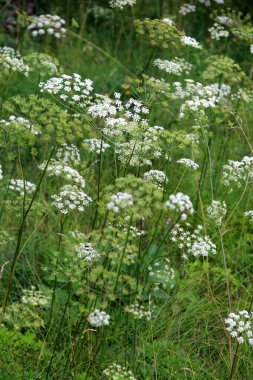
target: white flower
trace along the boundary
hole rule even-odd
[[[220,225],[222,222],[222,220],[226,214],[227,209],[226,204],[224,201],[217,201],[213,200],[211,203],[211,205],[207,208],[207,212],[210,219],[214,220],[217,225]]]
[[[15,191],[16,191],[22,196],[24,196],[24,194],[32,194],[36,189],[36,185],[28,181],[20,179],[12,179],[10,180],[9,189]]]
[[[2,66],[3,70],[18,72],[20,72],[27,76],[29,75],[29,66],[25,64],[18,51],[16,51],[12,48],[8,47],[4,46],[6,47],[0,47],[0,66]]]
[[[130,194],[122,192],[118,192],[117,194],[112,196],[111,199],[111,200],[107,205],[108,210],[113,212],[115,213],[119,213],[120,209],[123,209],[127,207],[133,206],[133,196]]]
[[[163,70],[168,73],[176,75],[181,75],[184,71],[186,74],[190,74],[189,73],[192,68],[192,65],[181,58],[176,58],[172,61],[157,59],[154,61],[154,65],[158,67],[161,70]]]
[[[253,44],[251,44],[250,47],[250,53],[253,54]]]
[[[109,325],[110,320],[110,316],[105,312],[98,309],[96,309],[91,312],[88,318],[88,321],[92,326],[97,327],[105,326]]]
[[[216,249],[216,245],[213,243],[208,235],[202,235],[203,227],[199,224],[193,232],[191,232],[178,225],[176,225],[172,231],[171,236],[172,234],[171,240],[176,243],[178,243],[178,247],[183,251],[183,258],[188,260],[188,255],[191,255],[195,257],[201,256],[206,257],[211,254],[215,255],[217,253]],[[190,227],[190,225],[187,226]]]
[[[51,160],[51,163],[48,165],[46,170],[49,176],[63,177],[65,179],[83,188],[85,187],[85,181],[83,177],[78,173],[78,171],[70,167],[62,162]],[[44,170],[47,164],[48,163],[44,162],[38,167],[42,170]]]
[[[197,170],[199,167],[199,165],[192,160],[187,158],[183,158],[181,159],[180,159],[176,162],[184,165],[186,165],[184,166],[194,169],[192,170]]]
[[[188,14],[196,11],[196,6],[191,4],[184,4],[180,7],[179,12],[179,14],[183,15],[187,15]]]
[[[100,254],[96,252],[91,243],[80,243],[76,248],[76,252],[78,257],[85,260],[85,261],[90,262],[97,259],[101,256]]]
[[[242,161],[237,161],[229,160],[228,164],[223,166],[223,181],[225,186],[229,186],[231,191],[234,184],[239,188],[241,187],[242,183],[248,179],[248,180],[252,180],[253,178],[253,157],[250,157],[246,156],[244,157],[243,157]]]
[[[127,6],[134,6],[136,4],[136,0],[110,0],[110,2],[109,3],[112,8],[118,8],[122,9]]]
[[[87,144],[88,144],[90,153],[91,152],[95,152],[94,151],[98,154],[105,151],[106,149],[110,147],[111,146],[104,141],[96,139],[87,139],[83,141]]]
[[[164,185],[168,182],[168,179],[164,172],[157,170],[151,170],[147,172],[145,172],[143,177],[145,181],[150,182],[151,182],[157,187],[161,189],[165,186]]]
[[[234,313],[230,313],[227,319],[225,319],[225,323],[227,326],[226,328],[232,337],[232,338],[236,338],[237,342],[241,344],[247,341],[251,345],[253,345],[253,340],[252,338],[253,334],[252,329],[253,313],[245,310],[243,310],[238,312],[238,314]]]
[[[0,166],[0,180],[4,179],[3,178],[3,174],[1,164]]]
[[[125,311],[133,315],[135,319],[141,319],[145,318],[146,320],[150,320],[151,318],[151,314],[150,310],[147,310],[143,307],[145,306],[140,305],[139,302],[136,302],[136,303],[129,305],[125,307]]]
[[[181,42],[185,45],[186,45],[196,48],[200,49],[202,48],[198,41],[195,41],[197,40],[193,38],[188,36],[182,36],[181,38]]]
[[[210,33],[210,35],[211,39],[220,40],[221,37],[227,38],[229,35],[229,33],[223,26],[216,23],[213,26],[208,29],[208,30]]]
[[[162,21],[170,26],[171,26],[175,23],[169,18],[164,18]]]
[[[86,207],[89,205],[92,200],[92,199],[76,186],[69,185],[65,185],[60,189],[60,193],[57,195],[52,195],[52,199],[53,199],[52,205],[58,208],[62,214],[67,214],[72,210],[77,210],[80,212],[84,212]]]
[[[32,19],[31,23],[28,25],[27,29],[32,33],[30,34],[34,37],[45,35],[46,33],[53,36],[57,38],[65,37],[66,31],[67,30],[63,27],[65,24],[65,20],[56,15],[55,15],[45,14],[47,15],[33,16]]]
[[[81,160],[79,151],[77,147],[73,144],[70,145],[64,144],[57,150],[56,155],[56,156],[59,162],[63,162],[61,163],[68,165],[70,164],[77,165],[79,164]]]
[[[193,206],[188,195],[182,194],[184,193],[178,192],[180,193],[170,195],[169,198],[170,199],[166,202],[166,206],[180,214],[182,220],[186,220],[188,214],[193,214],[194,212]]]
[[[253,210],[249,210],[249,211],[244,212],[244,216],[245,216],[249,217],[251,222],[253,222]]]
[[[103,375],[104,375],[110,380],[137,380],[134,376],[132,372],[133,371],[128,370],[127,368],[117,364],[113,363],[108,368],[103,371]]]

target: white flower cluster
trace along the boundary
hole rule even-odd
[[[183,118],[188,111],[194,112],[199,111],[204,113],[204,109],[211,108],[215,107],[219,100],[220,93],[218,87],[214,86],[203,86],[200,82],[195,82],[190,79],[185,79],[185,89],[180,82],[174,82],[173,85],[176,89],[175,94],[172,94],[173,97],[178,98],[191,97],[191,99],[185,101],[185,103],[181,105],[179,117]]]
[[[211,7],[211,0],[198,0],[200,3],[204,5],[209,7],[210,5]],[[212,0],[217,4],[224,4],[224,0]]]
[[[230,94],[231,94],[231,86],[223,83],[222,84],[216,83],[214,83],[208,86],[213,92],[213,94],[217,96],[219,100],[219,101],[228,102]]]
[[[21,298],[21,302],[28,305],[39,307],[44,307],[48,305],[50,300],[50,296],[45,294],[44,292],[37,290],[36,289],[34,286],[31,286],[31,289],[22,289],[23,295]]]
[[[175,277],[175,272],[173,268],[171,268],[169,259],[166,259],[166,263],[157,261],[148,267],[149,273],[149,282],[153,284],[155,289],[156,290],[161,289],[159,288],[165,289],[169,287],[171,288],[174,286],[173,281]]]
[[[187,15],[188,14],[196,11],[196,6],[191,4],[184,4],[180,7],[179,12],[179,14],[183,15]]]
[[[100,254],[96,252],[91,243],[80,243],[76,248],[76,252],[78,257],[88,262],[91,262],[97,259],[101,256]]]
[[[27,130],[31,133],[35,135],[37,135],[41,134],[41,132],[33,126],[29,120],[22,117],[17,117],[13,115],[11,115],[8,120],[0,120],[0,124],[4,125],[4,126],[13,128],[14,129],[22,131],[22,129],[26,129]]]
[[[130,98],[124,105],[125,111],[124,116],[128,119],[135,121],[140,121],[141,119],[141,114],[145,115],[149,114],[149,109],[140,101],[133,98]]]
[[[29,75],[29,66],[25,64],[18,51],[16,51],[12,48],[8,47],[4,46],[6,47],[0,47],[0,65],[2,65],[4,70],[7,70],[8,72],[12,71],[16,72],[20,72],[27,76]]]
[[[94,309],[90,314],[88,318],[88,321],[92,326],[97,327],[105,326],[109,325],[110,321],[110,316],[105,312],[98,309]]]
[[[251,222],[253,222],[253,210],[249,210],[249,211],[244,212],[244,216],[249,217]]]
[[[225,327],[230,334],[232,338],[236,338],[237,342],[241,344],[248,340],[249,345],[253,345],[253,335],[252,328],[253,312],[249,312],[245,310],[241,310],[238,314],[234,313],[229,314],[227,319],[225,319],[225,324],[229,326]]]
[[[157,188],[162,189],[168,181],[168,179],[164,172],[157,170],[151,170],[149,171],[144,173],[143,177],[145,181],[153,183]]]
[[[163,18],[163,20],[162,21],[170,26],[172,26],[174,23],[174,21],[167,17],[168,18]]]
[[[67,214],[70,212],[69,211],[77,209],[80,212],[84,212],[86,206],[88,206],[92,200],[92,199],[76,186],[74,185],[65,185],[60,189],[60,193],[57,195],[53,195],[51,196],[53,200],[52,205],[58,208],[62,214]]]
[[[184,72],[188,75],[192,68],[192,64],[188,63],[188,62],[181,58],[176,58],[170,61],[168,60],[156,59],[153,64],[161,70],[163,70],[168,73],[176,75],[180,75]]]
[[[180,213],[181,217],[182,220],[186,220],[188,214],[193,214],[194,212],[193,206],[188,195],[183,194],[182,192],[178,192],[177,194],[173,194],[169,196],[169,200],[166,202],[166,206],[170,209],[176,211],[174,212]]]
[[[192,160],[187,158],[183,158],[181,159],[180,159],[176,162],[178,163],[186,166],[187,167],[192,168],[194,170],[198,170],[199,166],[199,165]]]
[[[9,189],[15,191],[16,191],[22,196],[24,196],[24,194],[32,194],[36,189],[36,185],[28,181],[20,179],[12,179],[10,180]]]
[[[251,44],[250,47],[250,53],[253,54],[253,44]]]
[[[120,161],[131,166],[152,166],[152,162],[151,159],[158,159],[162,157],[169,160],[169,156],[165,152],[163,156],[162,150],[159,144],[163,141],[163,137],[165,132],[164,128],[159,126],[145,128],[139,135],[134,136],[130,141],[123,143],[116,143],[116,152]]]
[[[0,180],[4,179],[3,178],[3,173],[1,165],[0,166]]]
[[[95,94],[95,99],[92,104],[88,107],[88,113],[94,118],[104,118],[110,116],[116,116],[118,112],[123,110],[123,105],[121,100],[120,99],[120,94],[116,93],[114,94],[115,98],[115,99],[110,98],[110,97],[99,94]]]
[[[234,24],[234,22],[230,17],[226,16],[217,16],[216,19],[221,25],[227,25],[229,26]]]
[[[57,15],[45,14],[47,15],[33,16],[32,18],[32,22],[28,25],[27,29],[30,31],[32,36],[34,37],[39,36],[43,36],[47,34],[52,36],[58,39],[64,37],[66,33],[66,28],[64,27],[65,23],[65,20],[61,18]]]
[[[48,165],[46,170],[49,176],[52,176],[61,177],[68,181],[69,181],[83,188],[85,187],[85,181],[83,177],[78,173],[78,171],[68,166],[63,163],[58,161],[53,160],[52,159],[51,164]],[[42,170],[46,169],[45,168],[47,163],[44,162],[38,167]]]
[[[82,105],[88,98],[93,89],[93,82],[89,79],[82,79],[80,75],[76,73],[72,75],[68,75],[64,74],[59,77],[54,77],[45,82],[40,82],[39,86],[42,92],[46,92],[53,95],[59,95],[60,100],[66,101],[72,104]]]
[[[239,189],[241,186],[242,182],[253,179],[253,157],[250,157],[246,156],[244,157],[243,157],[242,161],[237,161],[229,160],[228,164],[223,166],[223,181],[225,186],[230,186],[232,187],[234,183]]]
[[[134,304],[128,305],[125,307],[125,311],[133,315],[135,319],[141,319],[145,318],[147,320],[151,320],[151,312],[150,310],[146,310],[144,306],[140,305],[139,302],[135,302]]]
[[[107,209],[115,213],[119,213],[120,211],[120,209],[124,209],[124,208],[133,206],[133,195],[123,192],[118,192],[118,193],[114,195],[111,197],[111,201],[107,204]]]
[[[171,232],[172,236],[171,241],[178,243],[178,247],[185,252],[182,256],[185,260],[188,260],[188,255],[191,255],[195,257],[201,256],[204,257],[210,256],[208,255],[211,254],[215,255],[217,253],[216,246],[211,240],[209,236],[201,236],[203,228],[201,225],[198,225],[195,231],[192,233],[189,231],[178,225],[177,224]],[[189,224],[186,225],[189,227]]]
[[[187,36],[185,36],[185,35],[181,37],[181,41],[183,44],[184,45],[190,46],[196,48],[201,49],[202,47],[197,40],[191,37]]]
[[[110,0],[110,2],[109,3],[112,8],[118,8],[122,9],[127,6],[134,6],[136,4],[136,0]]]
[[[223,26],[216,23],[213,26],[208,29],[208,30],[210,33],[210,35],[211,39],[218,40],[220,40],[222,37],[227,38],[229,35],[229,33]]]
[[[222,221],[225,216],[227,211],[227,207],[225,201],[218,201],[214,200],[210,203],[212,204],[207,208],[207,212],[210,219],[212,219],[217,225],[221,225]]]
[[[110,147],[111,146],[104,141],[97,139],[85,139],[84,141],[89,147],[89,151],[92,152],[96,152],[98,154],[102,152],[105,152],[106,149]]]
[[[137,380],[134,376],[132,372],[133,371],[128,370],[127,368],[117,364],[113,363],[113,364],[103,371],[103,375],[104,375],[110,380]]]
[[[56,155],[57,159],[64,164],[68,165],[69,164],[77,165],[79,164],[81,160],[79,151],[77,147],[73,144],[67,145],[68,144],[63,144],[62,147],[57,150]]]

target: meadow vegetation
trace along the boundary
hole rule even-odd
[[[253,89],[252,85],[253,27],[250,14],[253,8],[250,1],[215,0],[173,1],[160,0],[10,1],[1,2],[0,17],[0,292],[0,380],[83,380],[100,379],[251,380],[253,376],[253,192]]]

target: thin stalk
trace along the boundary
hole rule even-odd
[[[4,296],[2,307],[3,309],[3,313],[5,312],[9,295],[11,288],[12,283],[15,273],[16,266],[20,255],[22,240],[26,220],[34,202],[39,190],[44,177],[51,158],[54,152],[55,148],[55,146],[54,146],[51,151],[51,152],[44,169],[38,184],[35,191],[33,195],[30,203],[28,207],[23,216],[21,224],[18,231],[17,242],[13,260],[12,263],[11,269],[8,280],[6,290]]]

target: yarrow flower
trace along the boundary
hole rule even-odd
[[[43,36],[47,34],[59,39],[60,38],[65,37],[66,32],[66,28],[64,27],[65,23],[65,20],[61,18],[57,15],[53,15],[47,14],[46,15],[34,16],[32,18],[32,22],[28,25],[27,29],[30,31],[32,36],[35,37],[39,36]]]
[[[12,48],[8,47],[4,46],[6,47],[0,47],[0,66],[2,66],[4,71],[11,72],[9,71],[20,72],[27,76],[29,75],[29,66],[25,64],[18,51],[16,51]]]
[[[212,204],[207,208],[207,212],[210,219],[214,220],[217,225],[221,225],[222,221],[222,220],[225,216],[227,211],[227,209],[225,201],[218,201],[214,200],[210,203]]]
[[[202,48],[198,41],[195,39],[191,37],[187,36],[185,36],[185,35],[181,37],[181,42],[185,45],[200,49]]]
[[[136,4],[136,0],[110,0],[110,2],[109,3],[112,8],[118,8],[122,9],[127,6],[134,6]]]
[[[249,211],[244,212],[244,216],[249,217],[251,222],[253,222],[253,210],[249,210]]]
[[[133,371],[128,370],[127,368],[117,364],[113,363],[108,368],[103,371],[103,374],[110,380],[137,380],[134,376],[132,372]]]
[[[96,327],[100,327],[109,325],[110,321],[110,315],[108,315],[105,311],[101,311],[98,309],[94,309],[90,314],[88,318],[88,322],[93,326]]]
[[[190,74],[189,73],[192,68],[192,65],[183,59],[181,58],[176,58],[172,60],[171,61],[167,60],[156,59],[153,64],[161,70],[163,70],[168,73],[176,75],[181,75],[184,71],[186,74]]]
[[[28,181],[20,179],[12,179],[10,180],[9,189],[15,191],[16,191],[22,196],[24,196],[24,194],[32,194],[36,189],[36,185]]]
[[[184,252],[182,256],[186,260],[188,260],[188,255],[196,257],[200,256],[205,257],[209,256],[210,253],[214,255],[217,253],[216,249],[216,245],[211,241],[210,237],[206,235],[202,236],[203,227],[199,224],[196,229],[192,233],[189,231],[178,225],[176,225],[173,229],[171,233],[172,237],[171,238],[172,241],[178,243],[178,247]],[[187,226],[190,227],[189,223]]]
[[[125,209],[124,208],[133,206],[133,195],[126,193],[123,192],[119,192],[111,197],[111,201],[107,204],[107,209],[115,213],[119,213],[121,209]]]
[[[84,141],[89,147],[89,151],[92,152],[96,152],[98,154],[102,152],[105,152],[106,149],[110,147],[111,146],[104,141],[96,139],[85,139]]]
[[[251,44],[250,47],[250,53],[253,54],[253,44]]]
[[[242,182],[253,179],[253,157],[250,157],[247,156],[243,157],[242,161],[237,161],[229,160],[228,164],[224,165],[223,168],[223,181],[225,186],[230,186],[232,191],[233,184],[235,184],[239,189],[241,186]]]
[[[179,12],[179,14],[183,15],[187,15],[188,14],[196,11],[196,6],[191,4],[184,4],[180,7]]]
[[[189,214],[193,214],[194,212],[193,206],[188,195],[182,194],[184,193],[178,192],[180,193],[169,195],[169,200],[165,203],[167,207],[176,212],[179,213],[182,220],[186,220],[188,215]]]
[[[225,319],[225,324],[227,325],[226,329],[230,334],[232,338],[236,338],[237,342],[241,344],[247,341],[251,345],[253,345],[253,335],[252,326],[253,316],[253,312],[248,313],[250,312],[243,310],[238,312],[238,314],[234,313],[229,314],[227,319]]]
[[[52,205],[59,209],[62,214],[67,214],[71,211],[73,210],[77,210],[80,212],[84,212],[85,208],[89,205],[92,200],[92,199],[76,186],[74,185],[65,185],[60,189],[60,193],[57,195],[52,195],[51,197],[54,201],[53,200]]]
[[[154,185],[160,189],[164,189],[163,188],[168,181],[168,179],[164,172],[157,170],[151,170],[149,171],[144,173],[143,178],[145,181],[153,183]]]
[[[91,243],[80,243],[76,248],[76,252],[78,257],[88,262],[91,262],[97,259],[101,256],[100,254],[96,252]]]
[[[136,303],[129,305],[128,304],[125,308],[125,311],[133,315],[135,319],[141,319],[145,318],[146,320],[150,320],[151,318],[151,314],[150,310],[146,310],[144,306],[140,305],[139,302],[136,302]]]
[[[1,165],[0,166],[0,180],[4,179],[3,178],[3,173]]]
[[[179,159],[177,162],[177,163],[185,165],[185,166],[194,169],[192,170],[197,170],[199,167],[199,165],[192,160],[187,158],[181,158],[183,159]]]

